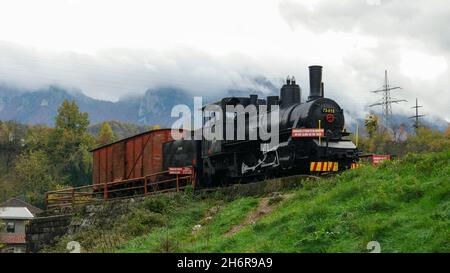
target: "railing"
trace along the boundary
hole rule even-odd
[[[164,171],[142,177],[125,180],[109,182],[109,183],[89,185],[46,192],[46,205],[47,209],[72,206],[87,204],[104,201],[136,197],[168,192],[177,192],[190,186],[195,187],[195,173],[185,174],[172,174],[168,171]]]

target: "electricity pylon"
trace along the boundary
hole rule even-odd
[[[419,118],[424,116],[426,115],[419,115],[419,111],[418,109],[424,106],[418,105],[418,100],[416,97],[416,105],[410,108],[415,108],[416,110],[415,109],[416,113],[415,116],[409,117],[411,118],[415,118],[415,122],[414,126],[416,130],[419,128]]]
[[[382,121],[385,127],[388,128],[390,127],[390,119],[392,115],[392,103],[406,102],[406,100],[393,98],[390,91],[397,89],[401,89],[401,87],[393,87],[389,85],[388,77],[387,74],[387,70],[385,70],[385,78],[384,85],[380,89],[372,91],[370,92],[377,93],[382,93],[383,97],[382,98],[379,102],[369,105],[369,107],[380,106],[382,106]]]

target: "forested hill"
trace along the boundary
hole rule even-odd
[[[116,121],[106,121],[109,125],[111,127],[112,131],[117,139],[121,139],[125,138],[144,132],[153,128],[154,127],[142,125],[132,123]],[[93,125],[91,125],[87,128],[87,132],[92,135],[96,136],[100,133],[103,122],[102,123],[98,123]]]

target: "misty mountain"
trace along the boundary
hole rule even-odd
[[[0,120],[14,120],[21,123],[28,124],[45,124],[53,127],[58,108],[65,99],[71,100],[75,100],[81,111],[89,113],[90,124],[95,124],[110,120],[147,125],[153,125],[158,124],[163,126],[170,124],[170,113],[173,105],[192,101],[192,97],[183,91],[171,88],[162,88],[154,90],[148,90],[143,96],[122,99],[117,102],[113,102],[95,99],[87,96],[80,92],[68,90],[57,86],[50,86],[44,89],[28,92],[0,87]]]
[[[26,92],[21,90],[13,90],[0,87],[0,120],[14,120],[21,123],[30,124],[45,124],[50,126],[54,125],[57,110],[61,104],[66,99],[76,101],[81,111],[88,112],[91,123],[97,123],[106,120],[112,120],[127,121],[131,120],[134,116],[129,110],[135,108],[128,103],[119,102],[117,103],[90,98],[79,91],[68,90],[57,86],[50,86],[46,88],[30,92]]]
[[[114,121],[131,123],[141,125],[151,125],[170,126],[177,118],[172,118],[171,113],[173,106],[180,104],[184,104],[193,110],[193,94],[184,90],[171,87],[161,87],[147,90],[143,95],[123,98],[116,102],[95,99],[85,95],[80,90],[70,90],[59,86],[53,85],[38,90],[28,91],[16,88],[0,85],[0,120],[13,120],[25,124],[42,124],[54,126],[57,111],[59,107],[65,99],[71,100],[75,100],[81,111],[88,113],[91,125],[97,124],[106,121]],[[247,96],[251,93],[256,93],[262,96],[264,94],[256,88],[259,85],[263,88],[276,88],[269,81],[262,77],[255,79],[255,88],[240,90],[235,89],[227,91],[225,96]],[[203,103],[213,102],[223,96],[213,95],[221,92],[213,92],[210,94],[202,95]]]
[[[106,121],[113,121],[136,124],[136,126],[152,125],[169,126],[178,118],[171,118],[172,107],[179,104],[184,104],[193,110],[193,94],[185,90],[171,87],[161,87],[147,90],[143,95],[123,98],[116,102],[95,99],[85,95],[80,90],[71,90],[58,86],[51,86],[33,91],[28,91],[0,85],[0,120],[13,120],[26,124],[45,124],[53,127],[58,108],[65,99],[76,101],[81,111],[89,113],[91,126]],[[254,93],[261,97],[278,94],[278,88],[271,82],[263,77],[254,79],[254,88],[240,89],[231,89],[219,96],[220,92],[211,92],[211,94],[203,95],[203,103],[212,102],[226,96],[247,96]],[[447,122],[438,118],[427,117],[422,121],[428,126],[442,130],[448,126]],[[407,129],[411,131],[413,121],[406,116],[394,115],[392,120],[393,124],[405,124]],[[129,128],[123,132],[127,135],[142,130],[142,128]],[[364,121],[362,117],[347,117],[347,121],[356,119],[362,128]],[[355,124],[348,123],[347,130],[354,131]],[[116,128],[120,131],[120,122]],[[347,116],[352,114],[346,112]]]

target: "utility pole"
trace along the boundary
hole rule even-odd
[[[415,108],[415,116],[409,117],[411,118],[415,118],[415,122],[414,127],[416,130],[416,132],[419,127],[419,118],[424,116],[426,115],[419,115],[419,111],[418,109],[424,106],[418,105],[418,100],[416,97],[416,105],[410,108]]]
[[[392,103],[406,102],[406,100],[393,98],[390,91],[397,89],[401,89],[401,87],[393,87],[389,85],[388,77],[387,74],[387,70],[385,70],[385,76],[384,85],[380,89],[370,92],[377,93],[382,93],[382,97],[381,101],[368,106],[371,107],[378,106],[382,106],[382,121],[387,130],[390,126],[390,120],[392,113]]]

